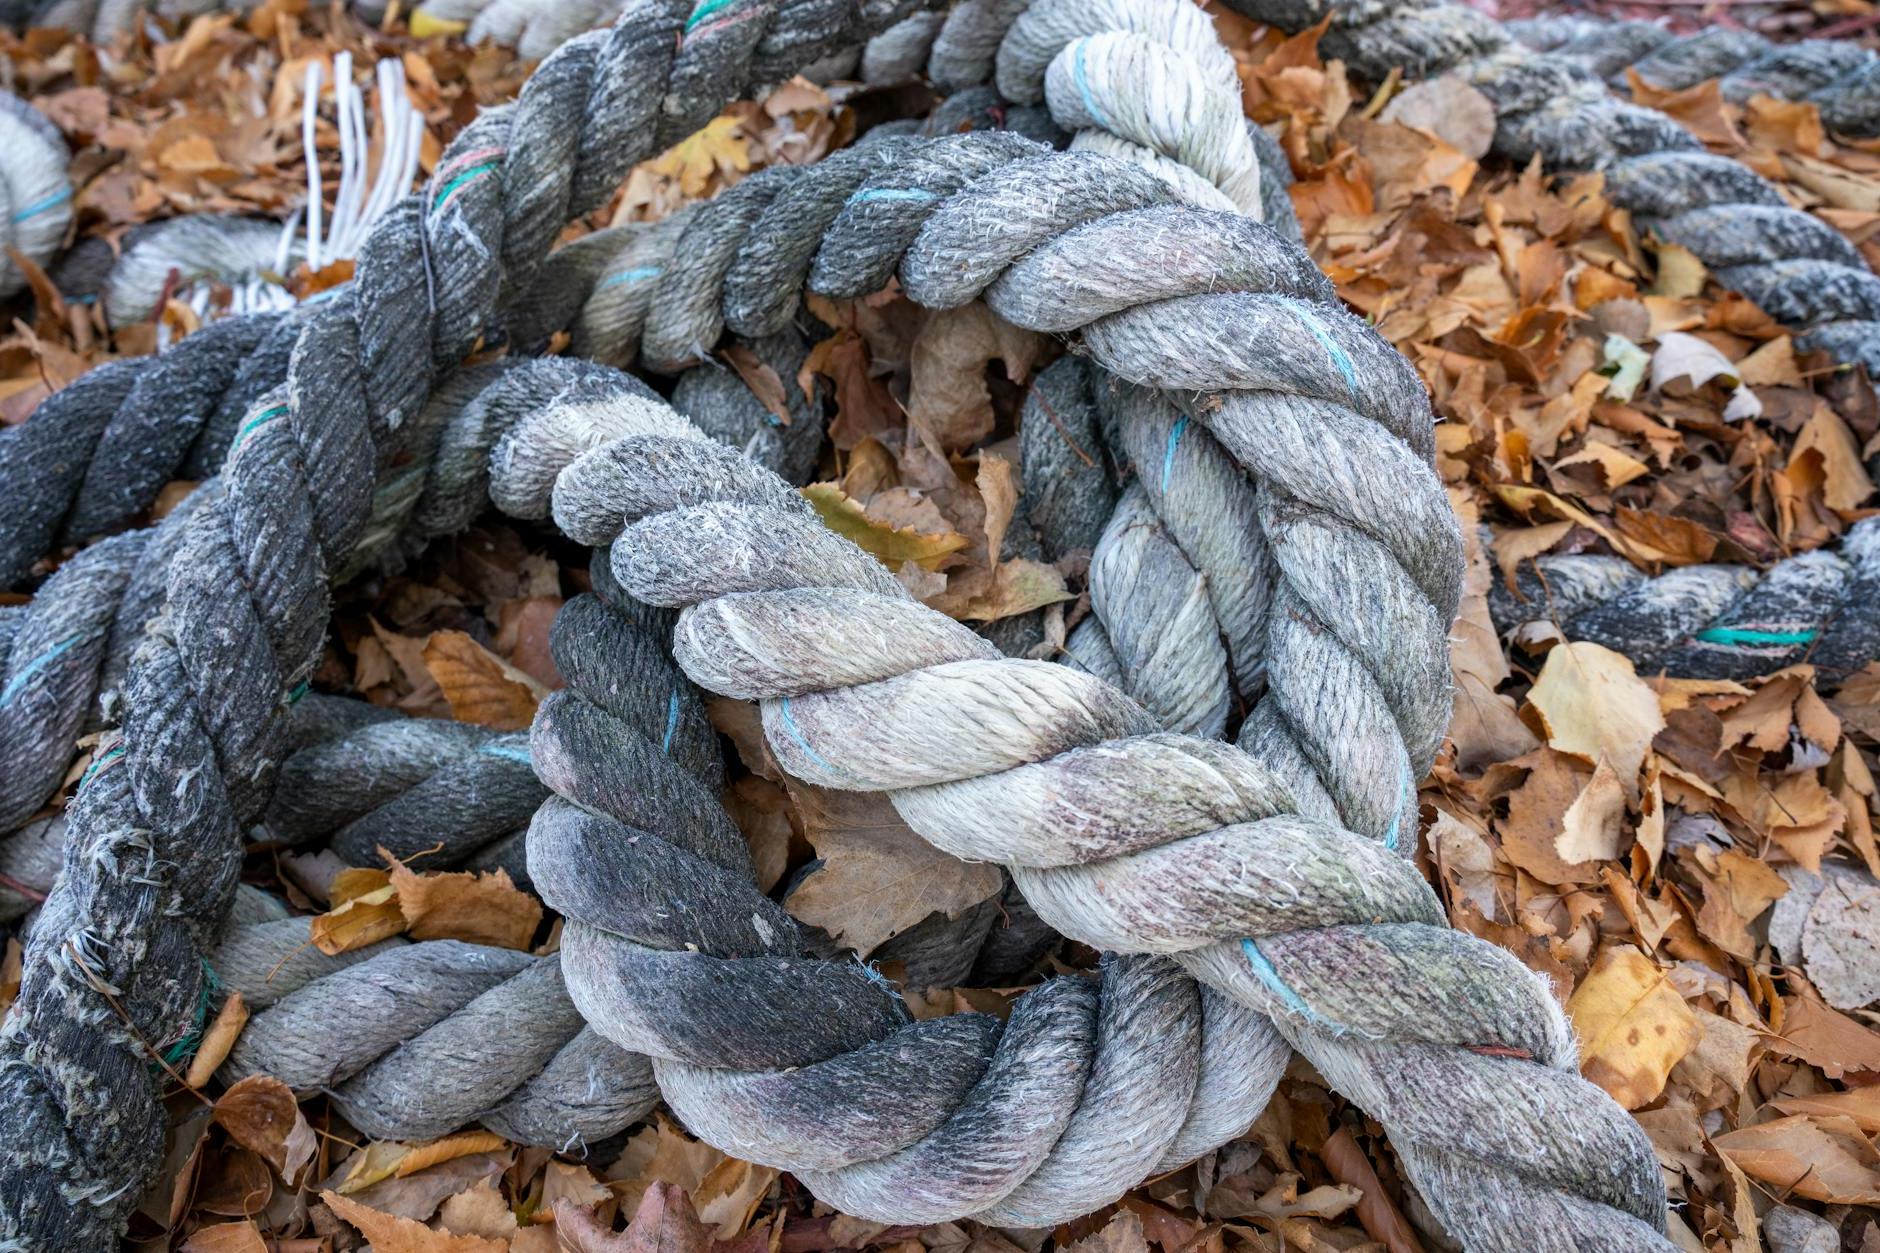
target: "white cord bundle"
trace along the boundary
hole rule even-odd
[[[126,325],[155,315],[175,275],[174,295],[202,318],[286,308],[296,301],[283,279],[302,258],[314,272],[355,256],[373,224],[410,188],[418,170],[425,123],[409,96],[401,61],[386,57],[376,65],[380,140],[375,171],[365,92],[353,81],[351,53],[339,52],[333,59],[335,121],[340,143],[340,177],[329,216],[316,139],[325,72],[323,62],[310,62],[305,71],[301,128],[308,188],[304,204],[281,227],[250,219],[205,215],[178,218],[141,234],[114,267],[105,287],[106,310],[114,325]],[[159,328],[160,342],[168,342],[168,328]]]

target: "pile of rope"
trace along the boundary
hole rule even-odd
[[[452,143],[426,192],[395,207],[366,240],[351,287],[299,317],[285,387],[254,402],[161,571],[162,608],[124,673],[122,731],[69,808],[66,866],[35,927],[0,1069],[0,1232],[35,1247],[103,1248],[159,1153],[163,1120],[147,1056],[185,1040],[233,894],[242,831],[272,803],[294,696],[318,659],[329,586],[433,511],[476,494],[598,547],[634,599],[679,610],[673,655],[694,683],[761,706],[769,749],[788,773],[821,786],[886,791],[911,827],[950,853],[1003,862],[1040,916],[1067,936],[1115,953],[1096,980],[1058,978],[1021,997],[1007,1022],[975,1014],[912,1022],[891,990],[854,963],[810,958],[790,917],[754,886],[743,841],[713,825],[651,822],[649,781],[672,763],[610,707],[631,676],[597,662],[536,722],[529,755],[552,792],[526,837],[533,885],[567,920],[558,962],[491,963],[470,981],[471,1036],[519,982],[561,983],[599,1037],[649,1059],[661,1094],[694,1131],[740,1155],[788,1168],[832,1205],[897,1222],[961,1216],[1035,1226],[1080,1213],[1244,1130],[1283,1071],[1288,1041],[1387,1129],[1434,1221],[1469,1247],[1667,1248],[1659,1171],[1639,1127],[1576,1071],[1568,1025],[1547,989],[1504,950],[1454,931],[1411,861],[1415,790],[1447,721],[1446,631],[1458,596],[1460,540],[1432,467],[1428,405],[1408,364],[1333,301],[1301,252],[1258,222],[1259,164],[1205,16],[1177,0],[1038,1],[1009,28],[994,58],[1002,95],[1045,104],[1074,149],[1060,154],[1013,136],[950,136],[740,185],[687,222],[637,337],[642,361],[697,360],[723,333],[777,334],[806,288],[834,299],[870,294],[893,279],[929,309],[981,299],[1015,325],[1076,337],[1132,453],[1163,430],[1170,498],[1187,488],[1184,447],[1242,471],[1255,611],[1233,671],[1265,675],[1238,748],[1180,733],[1103,680],[1068,667],[1004,658],[980,636],[919,604],[874,560],[827,530],[784,479],[700,432],[630,378],[595,365],[547,393],[518,385],[513,425],[468,436],[426,402],[466,379],[457,363],[532,290],[562,222],[599,204],[632,163],[698,128],[733,97],[878,34],[911,6],[758,0],[694,7],[655,0],[550,55],[513,108],[484,115]],[[400,1075],[405,1051],[321,1058],[371,1119],[366,1079]],[[450,1110],[515,1126],[511,1089],[457,1095]],[[544,1037],[531,1051],[551,1070],[574,1042]]]

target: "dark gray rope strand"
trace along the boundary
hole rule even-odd
[[[1345,60],[1359,76],[1377,81],[1398,69],[1415,79],[1458,68],[1490,99],[1499,114],[1494,149],[1522,163],[1537,154],[1556,169],[1602,169],[1611,202],[1632,211],[1642,227],[1691,249],[1724,284],[1747,295],[1779,322],[1798,332],[1798,342],[1880,376],[1880,282],[1847,239],[1811,215],[1789,208],[1775,187],[1743,164],[1709,154],[1693,134],[1665,115],[1618,99],[1574,60],[1520,48],[1496,22],[1471,9],[1442,0],[1227,0],[1234,10],[1288,30],[1305,29],[1331,14],[1335,19],[1321,42],[1325,54]]]
[[[1506,23],[1505,30],[1524,45],[1578,63],[1588,72],[1622,89],[1628,85],[1628,68],[1655,89],[1677,91],[1718,78],[1724,98],[1741,104],[1758,94],[1818,104],[1824,124],[1838,133],[1866,139],[1880,133],[1880,54],[1851,40],[1806,39],[1780,44],[1750,29],[1716,26],[1683,37],[1654,22],[1548,17]]]
[[[226,911],[239,859],[239,830],[267,801],[285,697],[317,660],[328,574],[344,570],[376,514],[395,513],[414,473],[397,463],[436,376],[455,367],[490,320],[507,276],[519,285],[564,219],[594,207],[636,161],[691,131],[752,82],[774,80],[834,46],[857,42],[900,14],[896,5],[745,2],[718,11],[741,20],[686,30],[687,5],[646,3],[611,30],[565,44],[531,79],[516,105],[473,122],[447,152],[433,187],[380,220],[360,257],[352,289],[314,311],[296,346],[284,403],[261,406],[226,461],[220,498],[196,515],[171,573],[167,613],[130,666],[122,754],[97,770],[72,807],[65,871],[34,934],[28,973],[1,1041],[0,1108],[17,1137],[0,1162],[0,1237],[26,1246],[107,1248],[160,1151],[163,1120],[146,1050],[175,1045],[201,996],[202,960]]]

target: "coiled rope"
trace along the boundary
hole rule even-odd
[[[1498,113],[1493,149],[1521,163],[1537,155],[1557,170],[1604,170],[1608,200],[1632,212],[1639,226],[1690,249],[1725,286],[1741,292],[1797,335],[1797,342],[1880,376],[1880,282],[1845,237],[1810,214],[1790,208],[1773,185],[1737,161],[1709,154],[1694,135],[1666,115],[1619,99],[1572,60],[1522,49],[1499,24],[1472,9],[1442,0],[1227,0],[1235,11],[1293,32],[1333,17],[1320,45],[1326,55],[1343,59],[1360,77],[1380,81],[1395,69],[1414,79],[1456,70],[1488,97]]]
[[[1653,21],[1609,21],[1555,16],[1505,23],[1506,32],[1529,48],[1554,54],[1623,89],[1630,69],[1651,87],[1676,92],[1718,78],[1724,99],[1741,104],[1758,94],[1818,104],[1823,124],[1837,133],[1865,139],[1880,134],[1880,54],[1851,40],[1805,39],[1781,45],[1752,30],[1719,25],[1682,37]]]
[[[72,191],[67,170],[72,156],[57,128],[34,107],[10,93],[0,92],[0,168],[0,244],[17,250],[36,265],[44,267],[61,246],[72,219]],[[0,252],[0,297],[12,296],[26,287],[26,277],[10,258]]]
[[[530,834],[536,882],[570,918],[561,971],[588,1020],[617,1043],[651,1050],[666,1098],[698,1127],[739,1098],[752,1117],[709,1134],[797,1171],[829,1199],[858,1211],[1040,1214],[1242,1129],[1283,1059],[1261,1009],[1345,1092],[1383,1121],[1444,1226],[1473,1247],[1662,1248],[1663,1185],[1637,1125],[1575,1073],[1566,1022],[1548,992],[1506,952],[1444,928],[1439,903],[1386,838],[1415,816],[1401,764],[1422,771],[1446,712],[1442,635],[1454,606],[1457,540],[1428,463],[1335,363],[1366,379],[1409,369],[1376,338],[1341,322],[1306,353],[1267,354],[1301,314],[1239,248],[1244,218],[1168,204],[1168,185],[1114,159],[1076,152],[1015,160],[923,205],[910,233],[905,199],[850,204],[829,230],[873,220],[877,265],[930,307],[985,294],[998,313],[1035,329],[1077,330],[1094,359],[1125,380],[1203,394],[1194,414],[1259,479],[1285,580],[1269,619],[1269,672],[1310,674],[1322,697],[1283,726],[1275,698],[1268,766],[1215,742],[1168,735],[1122,694],[1066,668],[998,659],[979,637],[918,605],[873,561],[824,530],[789,487],[623,386],[544,406],[512,434],[535,457],[493,461],[493,494],[537,491],[557,449],[581,454],[555,483],[557,521],[583,543],[615,538],[614,571],[641,600],[685,605],[676,651],[691,677],[726,695],[763,697],[771,749],[794,775],[826,785],[890,790],[909,823],[951,851],[1006,860],[1039,913],[1076,939],[1135,954],[1170,952],[1219,991],[1205,993],[1154,956],[1114,960],[1100,985],[1057,980],[1021,1002],[1004,1029],[973,1016],[906,1025],[886,990],[862,974],[789,956],[789,931],[711,846],[625,836],[605,808],[550,803]],[[159,1123],[140,1043],[167,1044],[199,984],[197,954],[229,897],[235,832],[266,800],[274,712],[317,652],[325,580],[366,529],[375,464],[388,464],[434,373],[461,358],[506,284],[525,285],[565,212],[590,205],[655,131],[685,12],[651,5],[550,57],[513,111],[480,119],[447,154],[436,190],[374,232],[353,291],[309,319],[282,413],[263,411],[228,460],[219,507],[201,514],[171,575],[167,621],[130,667],[124,754],[95,774],[73,807],[69,869],[41,921],[0,1071],[0,1099],[21,1140],[0,1163],[0,1212],[9,1234],[87,1247],[110,1237],[114,1202],[154,1157]],[[1358,473],[1269,479],[1248,394],[1280,390],[1343,437],[1319,462]],[[855,30],[791,26],[792,6],[750,5],[740,38],[817,56]],[[819,1122],[819,1112],[885,1095],[901,1118]],[[1094,259],[1135,254],[1125,288],[1107,286]],[[1216,257],[1201,276],[1166,264],[1185,250]],[[1051,64],[1073,88],[1075,43]],[[1341,432],[1337,404],[1370,420]],[[101,1208],[52,1210],[77,1192]],[[715,76],[733,91],[756,69]],[[108,1107],[118,1135],[92,1134]]]

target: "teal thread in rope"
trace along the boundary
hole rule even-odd
[[[490,161],[473,166],[452,178],[439,192],[434,199],[433,210],[440,208],[458,188],[479,177],[496,169],[500,162]]]
[[[1252,938],[1243,938],[1241,942],[1243,953],[1256,977],[1270,991],[1291,1011],[1307,1021],[1341,1035],[1344,1029],[1312,1010],[1302,997],[1284,981],[1270,961]]]
[[[685,29],[688,33],[702,21],[732,4],[736,0],[703,0],[694,10],[686,24]]]
[[[532,766],[532,756],[527,748],[509,744],[487,744],[478,750],[489,755],[499,757]]]
[[[1114,130],[1106,116],[1096,103],[1087,81],[1085,56],[1088,40],[1080,40],[1076,43],[1073,61],[1073,77],[1082,102],[1088,114],[1105,130]]]
[[[1355,404],[1359,389],[1354,364],[1346,352],[1336,341],[1330,331],[1307,302],[1289,296],[1277,296],[1273,298],[1284,301],[1296,311],[1309,330],[1325,349],[1346,382],[1348,393]]]
[[[674,689],[669,695],[668,716],[661,749],[662,753],[670,755],[680,716],[680,699],[678,690]]]
[[[785,730],[808,757],[816,764],[831,773],[845,777],[852,777],[845,771],[829,762],[813,749],[795,722],[791,708],[791,698],[785,697],[780,700],[780,713]]]
[[[208,1008],[215,993],[221,986],[218,978],[206,960],[200,959],[203,973],[203,983],[191,1026],[179,1040],[163,1056],[164,1063],[172,1067],[192,1056],[200,1043],[208,1014]]]
[[[69,186],[12,214],[11,221],[15,223],[23,222],[68,201],[72,198],[72,191]]]
[[[290,689],[286,696],[286,702],[290,705],[298,703],[310,689],[310,681],[303,680]]]
[[[287,414],[289,410],[286,405],[271,407],[252,418],[239,429],[233,443],[233,447],[239,447],[251,432]]]
[[[924,202],[936,199],[936,193],[920,189],[884,188],[863,189],[852,195],[848,203],[857,204],[876,202]]]
[[[1812,643],[1819,637],[1819,631],[1812,629],[1784,631],[1747,628],[1721,627],[1707,629],[1698,633],[1695,637],[1698,641],[1715,644],[1761,646],[1784,645],[1794,646]]]
[[[642,266],[623,271],[609,276],[597,285],[597,290],[619,284],[637,282],[659,276],[663,271],[661,267],[653,266]]]
[[[1167,438],[1160,482],[1160,488],[1163,493],[1167,492],[1177,449],[1187,428],[1189,417],[1184,413],[1174,423]]]
[[[96,757],[80,778],[77,790],[82,791],[91,779],[109,762],[123,756],[124,749],[121,743],[109,749],[104,753]]]
[[[36,657],[11,678],[0,692],[0,707],[7,706],[29,680],[61,655],[81,641],[83,635],[73,635],[61,641]]]

